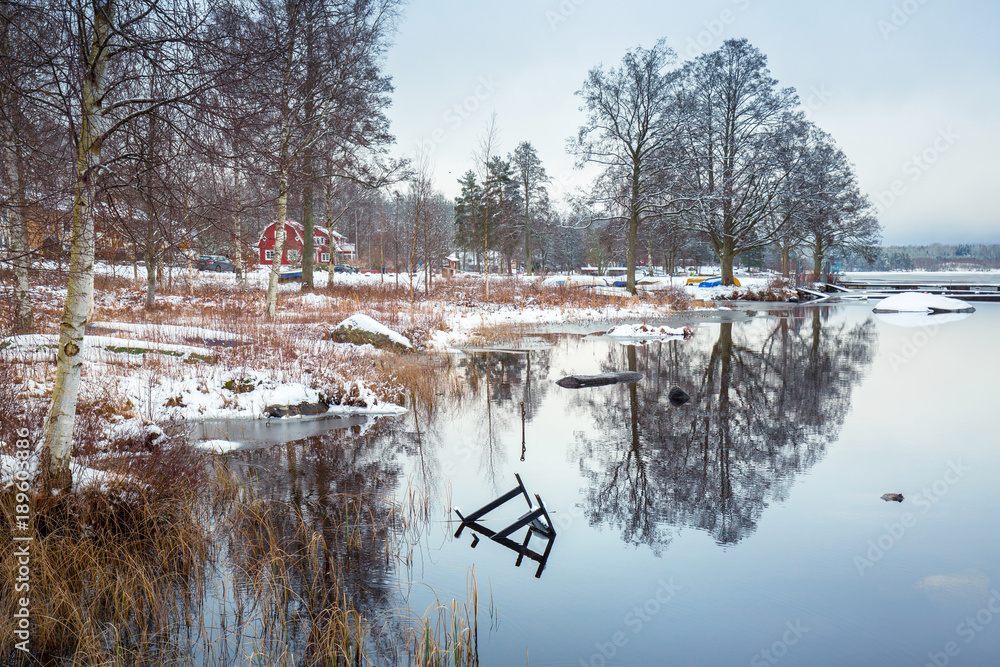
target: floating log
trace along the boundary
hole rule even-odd
[[[630,371],[622,371],[589,376],[585,375],[573,375],[565,377],[555,382],[559,387],[576,389],[586,387],[592,387],[610,385],[622,383],[632,383],[640,381],[643,377],[641,373]]]

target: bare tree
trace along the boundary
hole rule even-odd
[[[102,148],[125,126],[167,104],[176,103],[205,84],[207,64],[212,59],[211,50],[205,50],[200,15],[168,0],[98,0],[89,2],[69,2],[45,8],[49,38],[44,44],[53,79],[39,94],[42,103],[59,114],[72,134],[77,151],[69,273],[66,301],[61,320],[55,384],[44,430],[43,469],[46,489],[69,490],[73,484],[70,471],[71,441],[83,362],[84,332],[94,295],[95,210],[103,164]],[[169,99],[128,95],[130,85],[155,71],[160,76],[184,83],[182,93]],[[160,59],[150,58],[153,45],[157,47]]]
[[[853,167],[844,154],[826,133],[817,132],[804,170],[810,181],[811,191],[803,211],[802,237],[813,255],[813,278],[819,281],[823,268],[823,259],[834,249],[849,250],[873,262],[881,241],[881,229],[872,203],[859,189]]]
[[[13,334],[31,333],[34,329],[34,316],[29,282],[30,248],[25,217],[26,204],[25,181],[23,174],[23,130],[26,126],[26,119],[22,112],[18,84],[27,76],[24,52],[32,48],[32,40],[23,38],[23,30],[31,24],[30,9],[3,0],[0,4],[0,142],[0,162],[3,166],[2,178],[6,191],[2,199],[6,227],[4,236],[9,240],[9,255],[14,274],[13,297]]]
[[[400,168],[399,162],[388,167],[380,162],[381,148],[392,141],[383,112],[388,103],[391,82],[379,72],[379,61],[395,18],[399,0],[261,0],[262,37],[274,47],[274,66],[264,71],[264,80],[277,91],[278,107],[273,113],[275,133],[264,138],[272,158],[277,184],[277,220],[274,255],[279,260],[272,263],[266,301],[266,318],[273,319],[276,313],[277,285],[284,242],[284,224],[287,214],[289,189],[294,168],[305,159],[308,207],[312,207],[311,183],[321,176],[314,172],[313,151],[321,146],[333,156],[333,173],[371,185],[381,182]],[[306,217],[305,240],[306,266],[311,270],[313,217],[311,211]]]
[[[603,210],[603,219],[624,218],[626,222],[627,252],[627,290],[634,294],[639,225],[649,218],[677,213],[672,174],[676,167],[673,148],[679,128],[686,118],[686,111],[680,91],[678,71],[664,71],[675,59],[675,54],[661,38],[651,49],[637,48],[627,53],[618,68],[605,70],[602,66],[592,69],[578,94],[582,98],[587,120],[569,144],[569,150],[577,155],[578,167],[591,162],[604,168],[594,192],[593,203]]]
[[[766,66],[766,57],[745,40],[728,40],[719,50],[699,57],[684,67],[685,89],[691,100],[693,117],[685,126],[683,145],[686,166],[681,172],[686,191],[698,200],[690,219],[693,226],[709,238],[721,263],[723,285],[733,285],[733,260],[739,253],[774,243],[788,222],[786,218],[774,215],[774,204],[800,163],[800,159],[786,159],[790,145],[804,142],[806,125],[797,109],[798,101],[793,89],[778,89]]]

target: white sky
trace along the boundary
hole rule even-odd
[[[995,182],[1000,174],[995,158],[1000,152],[1000,3],[978,0],[846,0],[833,3],[781,0],[716,0],[708,2],[669,0],[410,0],[385,66],[397,87],[389,114],[400,154],[413,156],[421,142],[431,142],[436,185],[451,198],[458,193],[457,179],[472,166],[472,153],[491,113],[495,110],[504,154],[526,139],[534,144],[553,181],[552,192],[584,185],[588,176],[576,169],[564,146],[583,121],[576,92],[590,69],[599,64],[618,65],[626,50],[664,38],[682,59],[716,49],[725,38],[745,37],[768,56],[771,72],[782,86],[796,87],[814,122],[831,134],[855,163],[862,188],[880,205],[885,243],[1000,242]],[[913,162],[923,153],[928,161]]]

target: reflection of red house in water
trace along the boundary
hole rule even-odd
[[[285,224],[285,239],[281,261],[281,265],[299,265],[301,261],[304,245],[304,228],[300,223],[288,219]],[[323,226],[315,225],[313,231],[314,263],[327,263],[331,261],[330,248],[331,233]],[[261,265],[272,265],[274,240],[277,223],[271,223],[262,233],[258,242],[259,258]],[[335,231],[332,234],[334,251],[342,259],[355,259],[355,246],[347,242],[347,238]],[[333,257],[335,262],[339,257]]]

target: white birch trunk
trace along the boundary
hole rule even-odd
[[[273,321],[276,317],[277,295],[277,289],[285,238],[285,226],[287,215],[288,183],[288,172],[287,167],[283,165],[279,179],[279,188],[277,222],[275,232],[275,241],[272,256],[272,262],[267,291],[265,317],[268,321]]]
[[[242,283],[244,279],[244,272],[242,258],[241,206],[240,187],[240,174],[237,167],[234,171],[234,203],[235,207],[232,251],[237,283]]]
[[[12,131],[5,134],[3,149],[9,193],[7,212],[7,219],[14,276],[13,295],[14,314],[12,331],[15,335],[32,333],[34,329],[33,310],[29,280],[29,264],[27,230],[23,214],[24,196],[23,183],[21,177],[21,156]]]
[[[61,322],[56,375],[51,404],[45,421],[43,459],[46,490],[71,491],[72,478],[69,466],[72,452],[72,437],[83,364],[82,353],[88,314],[92,306],[94,286],[93,268],[95,251],[94,210],[97,177],[101,164],[101,148],[105,122],[102,101],[105,93],[108,52],[107,45],[115,9],[113,0],[97,7],[93,17],[94,33],[86,64],[81,101],[81,118],[76,171],[76,186],[67,295]]]
[[[325,225],[329,235],[329,252],[330,256],[327,269],[328,270],[327,287],[334,285],[334,267],[338,260],[336,241],[333,232],[333,208],[332,177],[327,176],[325,190]],[[328,164],[328,170],[332,168]]]

